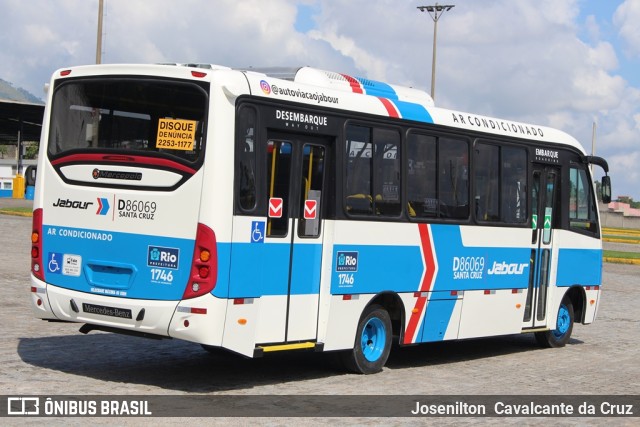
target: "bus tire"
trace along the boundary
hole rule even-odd
[[[569,342],[574,324],[574,312],[573,305],[570,299],[565,298],[559,306],[557,320],[555,329],[547,331],[534,333],[537,341],[542,347],[551,348],[555,348],[564,347]]]
[[[351,371],[362,374],[373,374],[381,371],[387,360],[390,352],[392,335],[392,327],[390,317],[388,313],[382,306],[374,304],[366,308],[361,317],[357,327],[355,341],[353,349],[344,353],[342,359],[346,368]]]

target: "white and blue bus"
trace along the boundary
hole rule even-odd
[[[286,350],[340,351],[347,367],[363,374],[382,370],[394,341],[401,345],[531,332],[543,346],[560,347],[568,343],[574,323],[590,324],[596,317],[602,284],[602,249],[597,198],[610,199],[611,188],[605,159],[587,155],[577,140],[556,129],[438,108],[425,92],[312,68],[237,70],[221,66],[174,65],[107,65],[76,67],[56,71],[50,83],[41,143],[33,214],[31,292],[35,316],[48,320],[78,322],[82,333],[98,330],[150,337],[171,337],[199,343],[207,349],[223,348],[250,357]],[[595,186],[590,171],[591,163],[605,170],[601,185]]]

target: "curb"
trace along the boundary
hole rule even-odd
[[[12,216],[31,217],[33,216],[32,212],[19,212],[15,211],[7,210],[0,209],[0,214],[8,215]]]
[[[640,265],[640,259],[617,258],[611,257],[603,257],[603,262],[622,264],[639,265]]]
[[[639,240],[630,239],[616,238],[604,237],[602,240],[605,242],[616,243],[635,244],[639,244],[640,242]]]

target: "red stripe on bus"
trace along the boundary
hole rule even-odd
[[[354,78],[350,76],[345,74],[341,74],[349,83],[351,87],[352,91],[352,92],[362,94],[364,93],[361,85],[359,81]]]
[[[400,116],[394,104],[388,99],[380,97],[377,98],[381,101],[390,117],[399,118]]]
[[[418,224],[424,261],[426,270],[419,290],[421,292],[429,292],[433,283],[435,276],[435,254],[431,243],[430,232],[430,227],[426,224]],[[414,308],[412,311],[404,337],[404,344],[411,344],[414,340],[414,336],[418,328],[420,319],[426,305],[427,296],[417,298]]]
[[[51,161],[51,164],[55,166],[61,166],[74,163],[132,163],[132,166],[141,165],[148,165],[156,167],[177,170],[191,175],[195,174],[196,170],[182,164],[166,159],[151,157],[139,156],[90,153],[76,154],[70,155]]]

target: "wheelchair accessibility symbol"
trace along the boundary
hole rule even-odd
[[[251,243],[263,243],[265,235],[265,221],[253,221],[251,228]]]
[[[48,265],[47,263],[49,273],[61,274],[62,266],[62,262],[63,254],[50,252],[49,254],[48,261]]]

